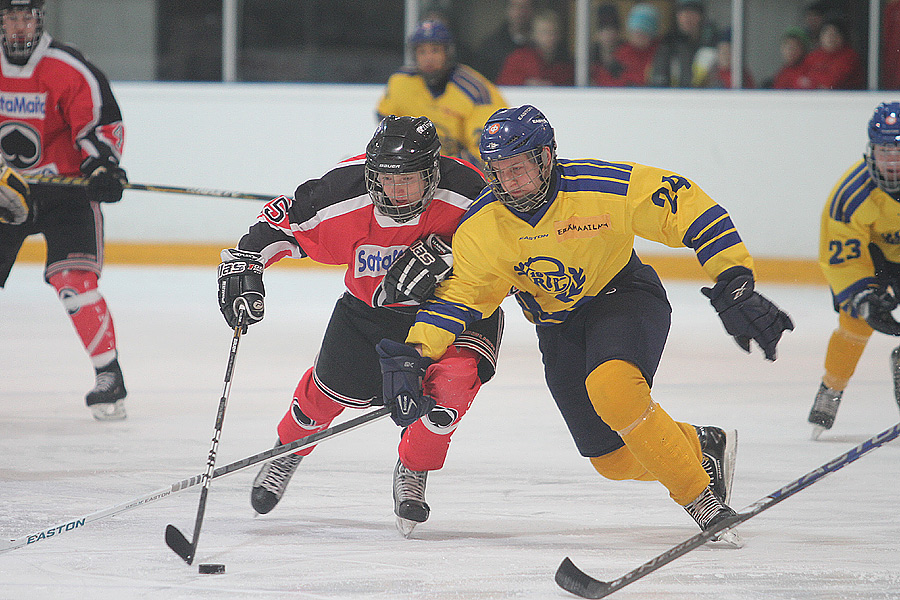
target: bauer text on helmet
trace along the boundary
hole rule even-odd
[[[439,164],[441,147],[434,125],[425,117],[391,116],[382,120],[366,149],[365,177],[367,190],[378,212],[398,222],[406,222],[424,212],[433,197],[440,179]]]

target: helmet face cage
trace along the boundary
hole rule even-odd
[[[508,158],[522,157],[522,160],[506,166],[501,170],[514,169],[524,169],[525,173],[515,178],[516,183],[514,189],[506,189],[501,182],[500,170],[496,166],[496,161],[488,161],[485,166],[488,182],[494,194],[505,206],[520,212],[529,212],[537,208],[546,202],[550,186],[552,168],[555,158],[551,150],[550,161],[546,160],[544,149],[549,147],[543,146],[514,155]],[[521,193],[521,189],[532,189],[529,193]],[[529,168],[528,164],[523,166],[522,162],[534,164]]]
[[[0,40],[4,53],[13,64],[23,64],[27,62],[37,45],[43,33],[43,2],[19,2],[8,0],[0,4]],[[24,18],[26,16],[34,16],[34,29],[21,36],[10,37],[7,31],[7,20]]]
[[[546,117],[533,106],[525,105],[520,107],[498,110],[487,121],[482,133],[479,148],[492,190],[502,203],[512,209],[523,212],[530,212],[548,201],[555,160],[555,134]],[[533,163],[530,170],[526,164],[525,169],[531,172],[531,176],[515,177],[501,177],[501,173],[507,169],[522,166],[521,161],[503,165],[505,169],[497,169],[497,161],[522,155],[522,161]],[[515,185],[515,189],[505,189],[501,182],[505,180]],[[515,193],[524,188],[536,188],[523,194]]]
[[[440,178],[439,162],[441,146],[433,123],[425,117],[406,117],[388,116],[380,124],[366,150],[365,177],[367,190],[378,212],[398,222],[406,222],[424,212],[435,194]]]
[[[440,178],[437,160],[431,167],[415,171],[393,172],[376,170],[367,165],[365,171],[366,186],[378,212],[400,223],[408,221],[423,213],[433,197]],[[399,199],[403,204],[394,204],[395,199]]]
[[[865,158],[869,173],[880,189],[893,196],[900,194],[900,103],[896,102],[883,103],[877,107],[869,123],[868,130],[869,141],[865,154]]]

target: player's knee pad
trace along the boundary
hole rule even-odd
[[[614,451],[602,456],[590,458],[592,465],[599,474],[610,480],[642,480],[651,481],[657,479],[643,465],[625,445]]]
[[[620,432],[634,426],[652,406],[652,402],[649,385],[637,367],[630,363],[622,360],[610,360],[596,367],[587,377],[585,383],[589,398],[597,414],[615,431]]]
[[[51,276],[48,281],[55,289],[63,305],[69,314],[73,315],[80,311],[82,307],[92,305],[103,300],[98,288],[98,277],[96,273],[85,270],[64,270]]]

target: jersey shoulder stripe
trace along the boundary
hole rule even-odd
[[[463,216],[459,223],[459,227],[467,220],[489,205],[495,202],[499,202],[491,191],[490,187],[486,187],[471,206],[469,208]]]
[[[600,192],[623,196],[627,194],[632,172],[632,165],[621,163],[614,163],[592,159],[558,159],[561,177],[561,191],[568,192]]]
[[[832,219],[845,223],[849,222],[853,214],[877,187],[870,175],[864,161],[860,161],[856,166],[852,168],[840,182],[836,185],[834,194],[830,200],[829,209],[829,214]]]
[[[465,65],[459,65],[454,71],[450,79],[475,105],[486,105],[491,104],[491,94],[486,82],[473,70]]]

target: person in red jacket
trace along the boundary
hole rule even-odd
[[[882,17],[882,40],[881,89],[892,90],[900,90],[900,0],[895,0],[885,7]]]
[[[596,61],[591,66],[591,84],[598,86],[628,86],[633,87],[646,86],[650,67],[659,43],[657,36],[659,24],[659,13],[655,6],[643,2],[634,6],[629,13],[626,24],[624,41],[616,46],[612,53],[612,60],[604,62]]]
[[[782,66],[773,78],[769,85],[764,86],[776,89],[800,89],[800,79],[805,75],[803,63],[809,49],[810,38],[801,27],[792,27],[786,31],[781,40],[780,51],[782,58]]]
[[[558,14],[552,10],[547,9],[536,14],[533,21],[532,38],[532,45],[513,51],[507,58],[497,80],[498,85],[574,85],[574,65],[563,45],[562,24]]]
[[[865,77],[861,57],[849,44],[848,30],[845,23],[838,19],[828,19],[823,26],[819,38],[820,46],[808,54],[801,66],[805,72],[798,80],[799,89],[859,90],[864,88]]]

